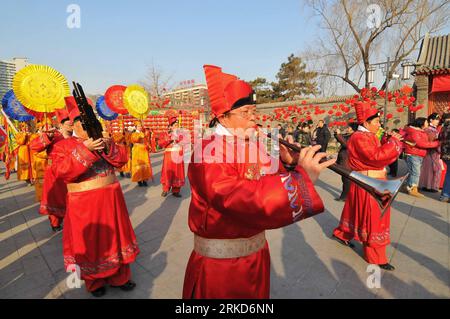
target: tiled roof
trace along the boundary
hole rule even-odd
[[[441,36],[431,37],[427,34],[422,42],[415,72],[417,74],[443,74],[450,73],[450,34],[445,35]]]

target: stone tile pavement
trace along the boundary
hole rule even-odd
[[[366,284],[368,276],[367,265],[362,258],[362,246],[357,243],[354,249],[347,248],[330,239],[330,235],[339,220],[344,203],[333,201],[340,191],[340,176],[327,170],[316,185],[325,203],[326,212],[315,217],[281,229],[268,231],[268,239],[271,250],[271,298],[450,298],[449,246],[449,204],[437,202],[438,194],[428,194],[426,199],[416,199],[400,193],[392,207],[391,220],[391,232],[392,242],[388,250],[391,263],[398,268],[393,272],[382,272],[381,287],[369,289]],[[15,173],[7,183],[2,175],[0,179],[0,298],[94,298],[83,289],[69,289],[66,284],[68,274],[64,271],[62,253],[62,233],[52,233],[46,216],[38,215],[38,205],[34,200],[34,188],[16,180]],[[193,237],[187,226],[187,215],[189,203],[189,184],[182,190],[183,198],[179,199],[172,196],[163,199],[159,182],[162,158],[161,154],[153,154],[152,159],[155,181],[142,189],[125,177],[120,179],[141,251],[136,263],[132,265],[133,278],[139,286],[130,293],[109,289],[105,298],[181,298],[185,267],[191,251]]]

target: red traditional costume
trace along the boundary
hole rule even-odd
[[[64,218],[66,209],[66,203],[67,189],[66,185],[62,179],[57,179],[55,175],[55,167],[53,163],[53,148],[56,143],[65,139],[61,133],[57,132],[51,137],[47,134],[43,133],[31,143],[30,148],[38,153],[46,152],[48,160],[48,165],[45,171],[42,189],[42,195],[39,212],[43,215],[48,215],[51,226],[55,229],[60,227]],[[69,113],[64,109],[55,111],[59,123],[69,118]]]
[[[129,136],[124,133],[115,133],[111,136],[116,144],[121,145],[125,147],[127,152],[127,156],[128,160],[126,164],[118,169],[119,172],[123,174],[124,173],[130,173],[131,171],[131,153],[129,143]]]
[[[386,256],[386,246],[390,244],[390,209],[388,207],[382,219],[379,206],[375,199],[366,191],[355,184],[351,183],[350,189],[345,203],[339,225],[334,231],[333,235],[342,240],[347,242],[352,239],[363,242],[364,254],[365,259],[368,263],[382,265],[389,263]],[[388,139],[385,144],[382,144],[375,134],[360,126],[357,132],[354,132],[347,143],[349,165],[351,169],[373,178],[386,179],[386,166],[392,163],[399,157],[401,150],[401,142],[395,138]],[[359,104],[356,108],[356,112],[359,123],[362,123],[371,117],[377,114],[378,110],[365,104]]]
[[[65,266],[76,265],[81,269],[81,278],[85,280],[86,288],[90,291],[94,291],[108,284],[115,286],[120,286],[128,282],[131,275],[129,264],[133,262],[139,252],[135,235],[129,217],[128,212],[121,187],[114,173],[115,168],[123,166],[127,160],[125,147],[112,143],[109,152],[101,155],[90,151],[84,145],[82,140],[76,137],[71,137],[54,145],[53,154],[56,176],[66,182],[68,191],[67,200],[67,208],[63,236],[63,249]],[[72,111],[70,115],[72,120],[78,115]]]
[[[188,171],[192,194],[189,212],[189,226],[194,235],[194,249],[188,263],[185,276],[183,298],[268,298],[270,293],[270,257],[268,245],[265,238],[265,230],[282,227],[324,211],[323,204],[306,172],[299,166],[293,171],[287,172],[281,164],[279,172],[269,175],[261,174],[261,164],[247,161],[240,162],[235,159],[243,155],[242,149],[237,147],[238,139],[225,128],[219,124],[213,137],[196,146]],[[222,73],[219,67],[205,66],[206,76],[212,109],[216,117],[231,109],[232,105],[243,97],[247,97],[252,91],[249,85],[233,76]],[[209,156],[205,151],[217,140],[223,140],[224,135],[229,137]],[[226,150],[236,148],[242,150],[235,154],[234,161],[230,161]],[[194,158],[202,153],[201,162]]]
[[[163,161],[161,175],[161,183],[163,187],[163,192],[168,192],[172,189],[172,194],[178,194],[185,183],[185,175],[183,155],[183,148],[178,138],[173,134],[166,132],[159,135],[158,144],[161,148],[165,148]],[[177,122],[177,118],[172,116],[169,120],[170,126]]]

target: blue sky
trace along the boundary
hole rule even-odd
[[[110,85],[117,84],[129,85],[143,80],[149,67],[153,64],[172,77],[172,84],[176,85],[181,81],[193,79],[204,84],[203,64],[215,64],[223,67],[225,72],[233,73],[246,80],[252,80],[259,76],[274,80],[280,66],[291,53],[299,53],[312,41],[319,31],[317,24],[308,8],[302,5],[303,0],[194,0],[190,1],[176,0],[133,0],[125,1],[109,0],[10,0],[1,2],[0,37],[0,59],[8,60],[14,57],[28,57],[31,63],[50,65],[64,74],[69,81],[75,80],[81,83],[89,93],[103,94]],[[81,9],[81,29],[71,29],[67,27],[67,7],[71,4],[77,4]],[[450,32],[449,27],[441,33]]]
[[[260,76],[272,79],[289,54],[301,52],[302,47],[314,37],[313,22],[299,0],[243,0],[239,1],[201,0],[192,1],[170,0],[159,1],[53,0],[27,1],[26,0],[2,2],[2,18],[0,22],[0,59],[10,59],[14,57],[28,57],[31,63],[50,65],[64,74],[68,80],[80,81],[89,93],[103,93],[112,84],[131,84],[143,79],[149,66],[153,63],[173,78],[173,83],[194,78],[197,82],[204,82],[202,64],[215,64],[223,67],[225,71],[236,74],[247,81]],[[65,23],[70,14],[65,11],[71,3],[81,6],[81,29],[69,29]]]

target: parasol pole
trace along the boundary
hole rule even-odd
[[[12,128],[15,133],[18,133],[18,130],[17,129],[6,114],[2,108],[1,111],[1,112],[7,121],[9,126]]]
[[[47,106],[45,106],[44,118],[45,124],[45,131],[48,131],[47,115]]]

